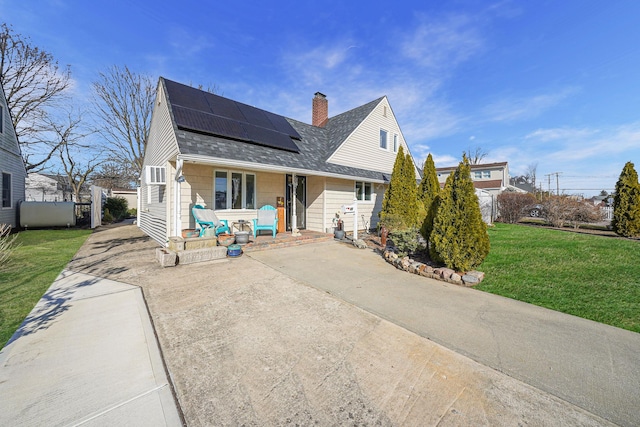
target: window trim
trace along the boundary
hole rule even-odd
[[[389,132],[387,130],[380,128],[379,139],[379,147],[381,150],[388,151],[389,149],[389,140],[388,136]],[[384,141],[385,145],[383,148],[382,144],[383,138],[382,140],[383,133],[384,132],[385,137]]]
[[[374,190],[373,184],[371,182],[363,181],[354,181],[354,198],[360,203],[372,203],[374,202],[373,198]],[[358,192],[357,190],[358,184],[362,184],[363,189],[362,193],[363,199],[359,198]],[[369,198],[367,201],[366,196],[367,192],[366,190],[367,186],[369,189]]]
[[[1,176],[0,189],[0,197],[1,197],[0,201],[1,205],[0,204],[0,209],[11,209],[13,206],[13,179],[12,173],[3,171]],[[8,182],[8,198],[7,196],[8,203],[6,207],[4,203],[5,201],[4,184],[5,176],[9,177]]]
[[[213,176],[213,209],[218,211],[223,210],[235,211],[244,210],[256,210],[257,192],[257,177],[256,173],[237,170],[225,169],[215,169]],[[217,208],[216,203],[216,180],[218,172],[226,174],[226,199],[224,208]],[[232,180],[233,174],[241,174],[242,176],[241,191],[242,193],[241,208],[233,208],[232,203]],[[249,175],[253,176],[253,197],[254,207],[250,208],[247,208],[247,181],[246,177]]]
[[[396,133],[394,133],[393,142],[393,152],[396,153],[398,152],[399,144],[398,138],[398,134]]]

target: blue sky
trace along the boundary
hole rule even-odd
[[[626,161],[640,165],[640,2],[591,0],[535,1],[315,1],[147,1],[0,0],[0,19],[71,67],[76,100],[84,102],[98,73],[113,65],[126,66],[137,72],[216,89],[224,96],[309,123],[311,119],[311,100],[316,90],[328,95],[330,117],[387,94],[412,153],[419,164],[431,152],[438,167],[457,164],[463,151],[480,147],[489,153],[485,162],[508,161],[512,177],[525,172],[528,166],[537,163],[538,180],[547,189],[547,175],[558,173],[559,188],[566,193],[597,194],[602,188],[611,191]],[[557,187],[554,174],[550,186]]]

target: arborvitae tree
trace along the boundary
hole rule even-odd
[[[474,188],[470,173],[469,159],[463,154],[463,159],[454,173],[448,177],[445,186],[441,195],[430,238],[431,243],[430,252],[432,258],[442,262],[448,267],[458,271],[468,271],[481,264],[489,252],[490,244],[486,225],[482,219],[479,203]]]
[[[423,166],[423,176],[418,191],[418,196],[424,207],[425,216],[422,223],[421,229],[421,233],[427,242],[429,242],[431,232],[433,228],[433,222],[437,205],[436,201],[440,194],[441,190],[432,156],[433,155],[429,154]]]
[[[400,210],[398,201],[399,195],[402,191],[402,172],[404,161],[404,154],[403,147],[400,146],[396,157],[393,169],[388,188],[386,190],[383,197],[382,207],[380,213],[380,218],[382,223],[388,225],[389,222],[394,221],[398,221],[400,218]]]
[[[414,164],[411,156],[408,152],[404,157],[403,170],[403,181],[405,190],[403,192],[403,210],[402,214],[407,225],[411,228],[417,229],[421,223],[424,212],[419,201],[417,183]]]
[[[638,181],[638,175],[632,162],[627,162],[622,171],[616,184],[613,208],[613,213],[612,226],[614,231],[621,236],[630,237],[635,237],[640,236],[640,185]]]
[[[410,154],[404,154],[402,145],[398,151],[389,185],[384,195],[380,216],[382,223],[391,228],[410,228],[417,227],[419,223],[419,207],[417,197],[417,189],[415,173],[415,169]]]

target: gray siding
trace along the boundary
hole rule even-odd
[[[2,132],[0,132],[0,181],[2,177],[1,173],[6,173],[11,175],[11,207],[5,208],[0,207],[0,223],[8,224],[15,228],[18,224],[17,219],[17,214],[20,202],[24,200],[25,196],[25,188],[26,170],[22,159],[20,150],[9,112],[7,106],[4,92],[0,87],[0,108],[2,108]]]
[[[141,211],[138,216],[140,228],[153,239],[164,246],[169,235],[168,213],[170,206],[173,177],[169,161],[176,158],[178,152],[177,143],[164,88],[161,80],[158,86],[156,103],[152,117],[141,179]],[[167,167],[167,184],[163,186],[155,185],[147,185],[145,172],[146,166],[162,166]],[[163,189],[158,187],[164,187],[163,197],[159,198]]]

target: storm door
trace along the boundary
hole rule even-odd
[[[306,176],[295,175],[295,196],[297,223],[297,228],[301,230],[306,228]],[[294,176],[287,173],[286,178],[286,230],[291,231],[291,218],[293,214],[293,205],[292,205],[294,189]]]

